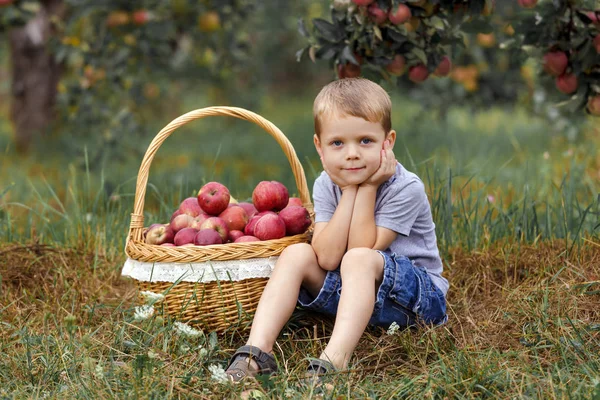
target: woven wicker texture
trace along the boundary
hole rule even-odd
[[[173,316],[178,320],[208,331],[213,331],[221,333],[232,327],[239,328],[248,328],[263,290],[268,280],[264,277],[236,282],[225,282],[205,284],[179,283],[170,290],[157,308],[161,307],[165,313]],[[138,282],[139,291],[150,291],[161,294],[174,284],[166,282]]]
[[[216,260],[222,261],[277,256],[290,244],[309,242],[312,228],[303,234],[267,241],[205,246],[191,246],[171,247],[146,244],[143,240],[144,220],[143,214],[144,202],[150,167],[156,153],[164,141],[178,128],[192,121],[210,116],[228,116],[252,122],[264,129],[280,145],[290,164],[294,175],[300,199],[312,217],[313,209],[303,168],[289,140],[275,125],[257,114],[241,108],[221,106],[204,108],[187,113],[175,119],[158,133],[149,146],[142,161],[138,174],[133,211],[125,251],[130,258],[146,262],[177,262],[186,263]],[[263,290],[268,278],[258,278],[235,282],[222,282],[199,283],[179,282],[167,292],[163,306],[167,313],[175,316],[180,320],[211,330],[221,332],[233,325],[237,325],[254,313]],[[138,282],[139,289],[161,293],[174,284],[169,282]]]

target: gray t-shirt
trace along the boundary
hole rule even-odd
[[[441,276],[443,268],[437,245],[436,235],[429,202],[424,189],[424,184],[417,175],[406,170],[399,162],[396,167],[396,173],[387,181],[380,185],[377,191],[375,209],[375,225],[395,231],[399,234],[386,251],[405,256],[413,261],[415,265],[425,268],[432,281],[446,295],[449,285],[447,280]],[[322,222],[328,222],[332,217],[341,197],[341,190],[330,178],[325,171],[315,181],[313,189],[313,196],[315,215],[315,223]]]

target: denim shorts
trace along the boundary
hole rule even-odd
[[[405,327],[417,325],[436,325],[443,324],[447,321],[445,296],[441,291],[432,281],[424,268],[416,266],[407,257],[378,251],[384,258],[385,262],[383,279],[379,287],[373,312],[368,324],[388,328],[394,321],[401,327]],[[315,299],[303,286],[300,290],[298,304],[304,308],[331,315],[336,315],[342,288],[340,268],[333,271],[328,271],[323,286]]]

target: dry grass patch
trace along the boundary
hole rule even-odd
[[[589,394],[594,384],[590,377],[600,369],[592,355],[600,352],[600,251],[597,243],[589,240],[575,250],[567,253],[564,241],[542,242],[535,245],[503,242],[478,253],[455,249],[448,254],[446,275],[451,283],[449,295],[449,321],[446,326],[400,332],[392,336],[378,328],[368,330],[358,346],[350,372],[337,376],[336,395],[355,397],[534,397],[552,393],[554,398],[569,392]],[[134,282],[119,277],[123,258],[109,259],[83,250],[58,248],[36,243],[26,245],[12,244],[0,246],[1,289],[0,294],[0,342],[4,343],[0,357],[0,369],[11,370],[10,379],[0,373],[5,393],[31,394],[41,390],[51,393],[61,389],[74,396],[109,396],[112,391],[142,396],[176,394],[185,397],[209,398],[211,393],[235,397],[243,390],[255,389],[278,398],[301,393],[294,385],[303,374],[307,356],[317,356],[325,346],[333,325],[333,320],[302,312],[295,313],[276,345],[276,354],[285,373],[270,381],[238,387],[225,387],[215,382],[207,368],[211,365],[222,365],[230,353],[245,340],[245,333],[231,332],[220,337],[184,338],[176,332],[170,320],[156,315],[145,321],[133,321],[132,308],[137,304]],[[50,364],[58,343],[69,349],[69,362]],[[97,365],[104,365],[106,379],[98,382]],[[203,356],[199,355],[200,347],[208,350]]]

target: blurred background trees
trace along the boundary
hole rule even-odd
[[[600,6],[596,0],[434,0],[309,0],[290,2],[282,0],[113,0],[102,2],[90,0],[0,0],[0,35],[2,58],[9,67],[11,117],[16,148],[23,153],[36,144],[58,143],[63,152],[81,155],[85,146],[94,164],[109,156],[114,160],[132,151],[139,152],[135,138],[145,134],[147,121],[159,113],[167,120],[178,115],[176,107],[184,91],[203,91],[213,105],[228,104],[256,109],[263,101],[273,101],[266,93],[295,96],[307,91],[306,81],[324,84],[335,77],[364,75],[407,94],[429,114],[434,111],[443,117],[452,104],[477,109],[494,106],[522,107],[556,121],[555,128],[575,136],[579,119],[572,115],[600,114]]]

